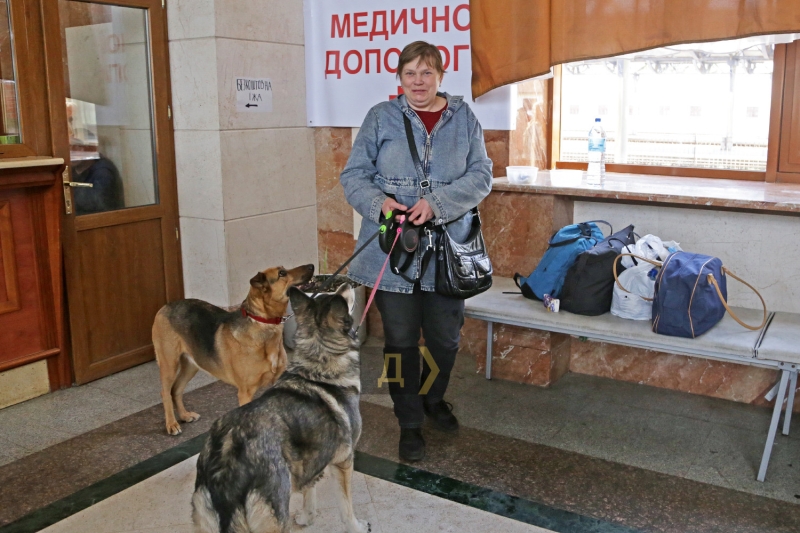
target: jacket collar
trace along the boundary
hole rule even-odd
[[[463,105],[463,96],[452,96],[445,92],[440,92],[436,94],[447,99],[447,108],[445,113],[449,112],[450,116]],[[391,102],[398,106],[404,114],[408,114],[414,110],[408,105],[406,96],[404,94],[399,96]]]

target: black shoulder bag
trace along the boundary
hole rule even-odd
[[[466,240],[462,243],[454,241],[448,233],[446,225],[436,229],[439,235],[437,240],[435,289],[438,294],[455,298],[466,299],[488,290],[492,284],[492,267],[483,238],[479,213],[477,207],[472,208],[472,228]],[[422,180],[421,185],[429,190],[430,182],[424,174],[414,139],[410,120],[404,115],[405,128],[410,151],[416,169]]]

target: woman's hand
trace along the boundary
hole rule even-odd
[[[391,198],[387,197],[383,203],[381,208],[384,218],[389,211],[407,211],[408,207],[399,203],[395,200]]]
[[[407,213],[410,221],[416,225],[421,225],[434,217],[434,213],[427,200],[421,198]]]

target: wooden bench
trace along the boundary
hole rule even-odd
[[[465,316],[488,322],[486,362],[486,379],[492,378],[492,354],[493,324],[498,323],[578,336],[609,343],[779,370],[781,374],[774,411],[757,480],[763,481],[774,441],[784,400],[788,392],[789,400],[783,432],[788,434],[800,357],[800,315],[788,313],[770,313],[765,327],[758,331],[751,331],[742,327],[727,314],[720,323],[696,340],[662,335],[651,332],[650,321],[634,321],[619,318],[609,313],[594,318],[565,312],[555,313],[548,312],[541,303],[525,298],[520,294],[504,294],[519,291],[511,278],[495,277],[493,287],[487,292],[466,300]],[[764,315],[762,310],[733,308],[740,318],[748,323],[759,323]]]

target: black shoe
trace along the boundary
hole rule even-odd
[[[457,418],[452,414],[453,406],[448,402],[442,400],[430,406],[426,404],[423,405],[425,414],[431,421],[436,428],[445,432],[453,432],[459,429],[459,424]]]
[[[422,460],[425,456],[425,442],[422,436],[422,432],[421,428],[401,428],[399,447],[399,457],[405,461],[414,462]]]

